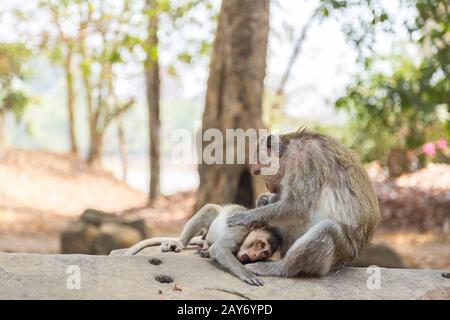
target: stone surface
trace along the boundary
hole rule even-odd
[[[89,254],[93,252],[94,243],[99,233],[99,228],[96,226],[88,224],[82,221],[75,221],[67,227],[67,228],[61,235],[61,252],[66,253]]]
[[[121,248],[126,248],[143,239],[150,237],[152,233],[150,227],[146,225],[145,220],[141,218],[137,218],[132,215],[120,215],[92,209],[87,209],[82,214],[78,220],[71,223],[61,234],[61,252],[65,254],[87,254],[106,255],[113,250]]]
[[[355,267],[365,267],[375,265],[382,267],[393,268],[404,268],[405,266],[403,261],[399,254],[394,250],[390,247],[383,244],[371,244],[367,247],[366,247],[361,256],[358,257],[349,265]]]
[[[99,229],[99,234],[95,240],[94,247],[94,253],[100,255],[108,255],[112,250],[122,248],[127,248],[138,242],[142,239],[142,234],[136,229],[132,227],[125,225],[107,222],[102,224]]]
[[[158,248],[149,248],[142,251],[140,255],[129,257],[119,256],[123,250],[113,252],[113,256],[17,254],[0,254],[0,299],[431,299],[450,299],[450,279],[442,277],[443,271],[429,270],[394,269],[380,268],[380,289],[368,290],[367,283],[369,275],[365,268],[345,268],[324,278],[298,278],[294,279],[264,278],[266,284],[262,287],[254,287],[247,285],[228,273],[218,269],[210,260],[202,258],[194,254],[194,250],[186,250],[181,253],[161,253]],[[72,281],[78,267],[80,271],[80,289],[69,289],[67,285],[77,283]]]

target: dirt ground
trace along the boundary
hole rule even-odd
[[[91,208],[123,214],[134,208],[134,215],[145,218],[156,235],[175,235],[180,231],[187,218],[191,215],[195,199],[195,192],[183,192],[167,197],[162,197],[150,206],[146,208],[146,195],[129,187],[105,171],[90,169],[81,161],[67,155],[46,152],[11,150],[1,149],[0,154],[0,252],[56,253],[60,251],[59,237],[64,228],[87,208]],[[387,244],[397,251],[403,258],[407,267],[416,268],[450,269],[450,234],[445,232],[383,231],[379,229],[374,238],[374,242]]]
[[[170,197],[162,197],[148,207],[146,194],[131,188],[115,178],[108,172],[87,167],[84,162],[65,154],[61,154],[37,151],[11,150],[0,149],[0,252],[20,252],[55,253],[59,252],[59,236],[69,223],[77,219],[85,209],[90,208],[111,212],[123,213],[129,210],[138,210],[137,216],[145,217],[156,234],[168,233],[175,234],[181,229],[185,217],[190,216],[194,200],[194,192],[176,194]]]
[[[384,244],[392,248],[399,253],[403,260],[407,268],[418,268],[422,269],[426,268],[433,269],[450,270],[450,234],[430,232],[420,233],[412,231],[391,231],[387,232],[379,231],[374,235],[373,243]]]

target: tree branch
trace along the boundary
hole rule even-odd
[[[290,76],[293,66],[301,51],[302,47],[307,35],[307,33],[311,26],[318,12],[317,8],[311,15],[308,19],[303,28],[302,31],[295,44],[294,49],[289,60],[279,85],[275,93],[279,96],[283,95],[285,86]]]
[[[129,109],[135,102],[135,100],[134,99],[130,99],[127,103],[123,104],[122,106],[117,108],[112,112],[106,115],[105,120],[104,127],[106,128],[111,121],[118,117]]]

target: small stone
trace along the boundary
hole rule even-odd
[[[174,281],[172,277],[167,275],[156,275],[155,278],[155,280],[161,283],[172,283]]]
[[[154,265],[160,265],[162,262],[162,260],[155,258],[151,258],[147,261],[151,264]]]

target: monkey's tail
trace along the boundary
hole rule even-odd
[[[124,256],[130,256],[134,255],[145,248],[162,244],[163,242],[170,241],[179,241],[179,238],[171,237],[154,237],[156,238],[152,238],[144,240],[143,240],[135,244],[127,250],[124,254]]]

